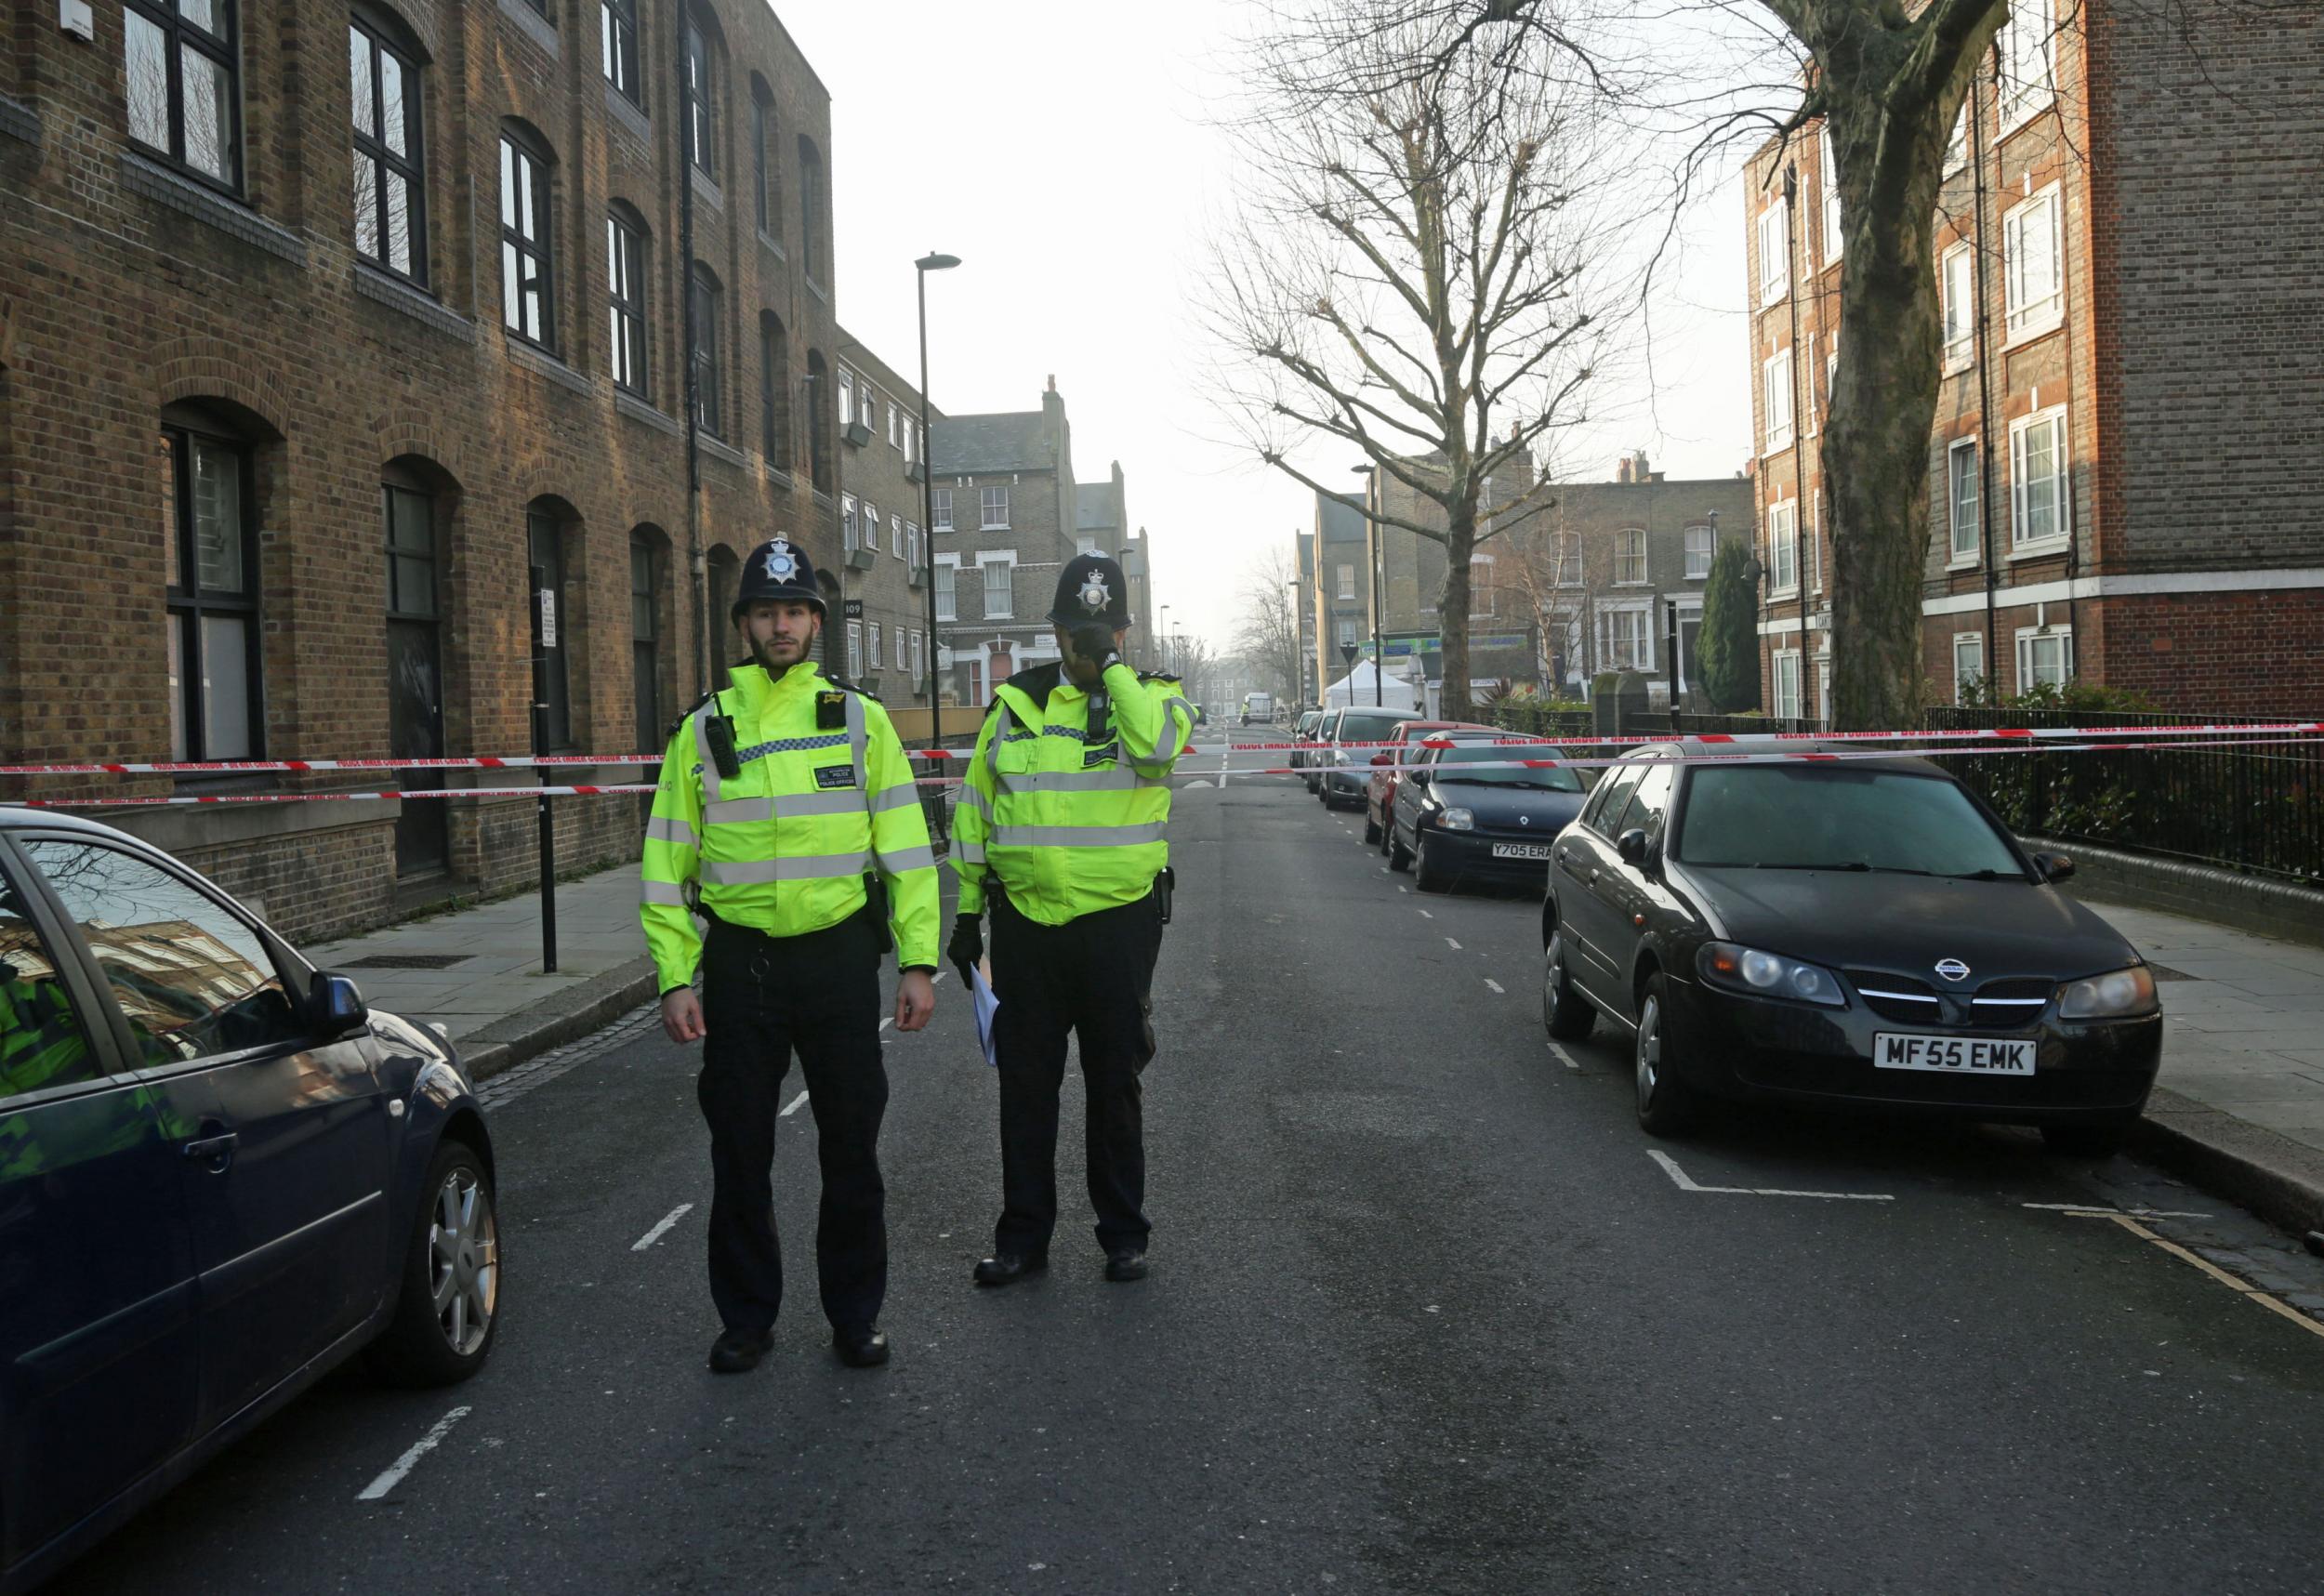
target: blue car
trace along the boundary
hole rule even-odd
[[[439,1385],[469,1378],[487,1360],[497,1322],[500,1286],[491,1141],[474,1093],[449,1043],[432,1031],[366,1006],[350,979],[314,969],[232,897],[166,854],[112,828],[48,811],[0,805],[0,1589],[35,1585],[334,1367],[360,1352],[397,1382]]]

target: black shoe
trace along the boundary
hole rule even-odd
[[[731,1331],[722,1332],[714,1343],[708,1358],[709,1368],[718,1373],[739,1373],[752,1370],[772,1345],[772,1331],[755,1336]]]
[[[1148,1276],[1148,1264],[1143,1248],[1122,1247],[1109,1253],[1104,1273],[1107,1282],[1125,1283],[1142,1280]]]
[[[1036,1253],[1017,1253],[1002,1252],[980,1261],[974,1268],[974,1282],[981,1286],[1009,1286],[1048,1268],[1046,1251]]]
[[[889,1342],[883,1332],[872,1327],[834,1329],[833,1346],[841,1362],[851,1367],[865,1368],[884,1365],[890,1359]]]

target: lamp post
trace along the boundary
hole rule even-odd
[[[1371,502],[1377,484],[1377,467],[1369,463],[1350,468],[1351,471],[1367,476],[1364,512],[1367,524],[1367,573],[1371,593],[1373,655],[1375,673],[1376,707],[1384,706],[1384,685],[1382,669],[1384,653],[1380,631],[1381,540],[1379,522]]]
[[[927,562],[923,576],[927,590],[928,649],[927,683],[931,719],[931,747],[941,747],[941,706],[938,681],[940,649],[937,632],[937,613],[934,582],[932,496],[933,467],[929,393],[926,301],[926,278],[929,271],[953,269],[961,263],[957,257],[933,252],[915,261],[918,296],[919,354],[919,408],[923,502],[923,552]]]
[[[1155,641],[1158,648],[1161,657],[1161,669],[1167,673],[1175,673],[1170,660],[1169,623],[1168,618],[1171,606],[1167,604],[1159,606],[1159,616]]]

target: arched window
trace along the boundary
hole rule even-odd
[[[513,120],[503,122],[499,142],[501,270],[504,327],[518,338],[553,351],[555,345],[553,229],[550,217],[552,159],[547,141],[526,125]]]
[[[832,491],[831,429],[831,407],[833,401],[829,391],[829,366],[821,350],[810,350],[808,356],[808,399],[810,417],[810,469],[813,489],[827,495]]]
[[[422,286],[427,283],[426,200],[421,76],[425,57],[408,31],[386,14],[359,7],[350,20],[350,44],[355,244],[358,254],[373,264]]]
[[[456,484],[429,460],[408,456],[390,462],[381,471],[381,501],[386,583],[386,627],[390,757],[401,758],[434,758],[447,753],[443,646],[447,519],[457,497]],[[402,803],[395,825],[396,873],[400,879],[444,870],[450,857],[447,807],[439,799]],[[399,783],[409,789],[442,786],[441,774],[420,769],[399,772]]]
[[[1625,528],[1616,534],[1616,559],[1615,582],[1621,584],[1644,584],[1648,582],[1647,534],[1643,528]]]
[[[633,689],[637,746],[640,752],[660,753],[670,731],[665,722],[670,699],[665,678],[670,666],[666,643],[674,639],[668,586],[669,541],[656,526],[640,525],[630,534],[630,617],[632,637]]]
[[[706,613],[700,619],[711,641],[709,654],[712,662],[711,681],[714,688],[722,690],[731,684],[730,659],[741,651],[733,635],[729,615],[739,587],[740,561],[733,550],[721,546],[711,548],[707,554]]]
[[[780,211],[781,194],[777,119],[772,92],[763,78],[754,73],[751,81],[752,107],[751,139],[754,216],[758,231],[779,240],[781,228]]]
[[[798,140],[799,165],[799,194],[801,210],[800,257],[802,268],[809,278],[821,283],[825,214],[823,159],[814,141],[802,134]]]
[[[608,349],[610,372],[617,387],[641,397],[647,393],[649,381],[646,283],[648,232],[641,215],[625,202],[615,200],[610,207],[607,221],[607,246],[610,331]]]
[[[182,761],[264,758],[260,587],[254,428],[240,415],[222,405],[180,402],[162,411],[157,459],[163,486],[170,697],[171,758]]]
[[[695,380],[695,421],[702,430],[715,437],[723,438],[720,326],[722,319],[722,294],[718,278],[700,261],[694,263],[690,350]]]
[[[573,749],[574,716],[568,660],[575,654],[579,618],[568,591],[568,540],[578,515],[562,500],[543,496],[526,508],[532,660],[534,665],[535,741],[536,754]]]
[[[787,336],[779,319],[771,311],[761,311],[759,325],[761,422],[761,450],[768,466],[787,473],[792,468],[790,421],[788,400],[789,382]]]

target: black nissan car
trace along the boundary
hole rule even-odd
[[[1462,878],[1506,881],[1538,888],[1548,868],[1552,840],[1578,814],[1588,797],[1578,772],[1567,767],[1530,767],[1514,762],[1539,751],[1486,737],[1462,739],[1448,746],[1418,748],[1409,755],[1415,765],[1397,785],[1383,842],[1393,869],[1411,868],[1422,891],[1442,892]]]
[[[1552,1037],[1578,1039],[1602,1014],[1632,1036],[1638,1118],[1657,1135],[1684,1129],[1713,1098],[1851,1101],[2039,1126],[2057,1151],[2096,1155],[2115,1150],[2139,1116],[2158,1070],[2163,1026],[2153,978],[2134,949],[2092,911],[2056,890],[2072,864],[2058,855],[2027,854],[1982,802],[1935,763],[1919,758],[1681,761],[1676,747],[1645,748],[1605,773],[1578,820],[1555,839],[1542,921],[1544,1020]]]

